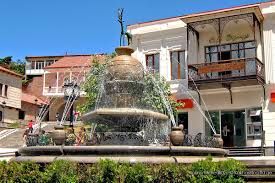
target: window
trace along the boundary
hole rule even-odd
[[[36,69],[43,69],[44,67],[44,61],[37,61],[36,64]]]
[[[247,138],[250,139],[261,139],[262,131],[262,109],[260,108],[254,108],[252,109],[248,109],[247,116]]]
[[[0,96],[5,97],[9,96],[8,95],[8,86],[6,85],[0,84]]]
[[[4,122],[3,121],[3,114],[1,110],[0,112],[0,121]]]
[[[54,63],[54,60],[47,60],[45,64],[47,64],[44,66],[48,66]]]
[[[155,73],[155,72],[159,72],[159,53],[155,54],[146,55],[146,64],[147,70],[152,71]]]
[[[174,51],[170,53],[171,69],[171,78],[172,80],[179,79],[184,79],[186,78],[185,65],[185,52],[183,51]]]
[[[4,95],[3,94],[3,91],[2,93],[3,89],[3,84],[0,83],[0,96]]]
[[[8,95],[8,86],[7,85],[3,85],[5,86],[4,95],[6,98]]]
[[[31,64],[31,68],[34,69],[35,69],[35,61],[32,61]]]
[[[223,45],[209,46],[205,47],[205,59],[207,63],[211,62],[215,62],[221,60],[226,60],[242,58],[251,58],[256,56],[256,46],[255,41],[250,41],[248,42],[244,42],[228,44]]]
[[[24,120],[25,118],[25,111],[19,110],[19,119]]]

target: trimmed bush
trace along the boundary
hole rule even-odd
[[[46,167],[44,172],[42,172],[43,178],[43,182],[48,183],[78,183],[78,177],[77,164],[73,162],[62,160],[57,160],[47,166]]]
[[[43,182],[42,179],[42,175],[39,169],[40,166],[37,164],[30,162],[19,163],[15,162],[11,162],[7,163],[5,162],[1,162],[0,165],[0,174],[1,182],[18,183],[38,183]]]
[[[236,160],[230,159],[226,161],[213,162],[211,157],[206,159],[207,160],[202,160],[192,164],[191,166],[191,170],[195,177],[196,182],[203,183],[213,183],[211,182],[218,183],[240,183],[244,182],[240,175],[241,172],[244,171],[244,167],[241,163]]]
[[[152,165],[137,163],[138,164],[120,163],[110,160],[102,160],[95,164],[78,164],[74,162],[59,160],[52,162],[44,167],[32,162],[24,162],[20,163],[14,162],[0,162],[0,182],[15,183],[38,183],[42,182],[55,183],[121,183],[185,183],[191,182],[202,183],[242,183],[244,181],[240,174],[245,170],[243,165],[239,162],[235,160],[230,160],[217,162],[213,162],[211,158],[206,158],[208,159],[199,161],[190,165],[178,164],[166,164]]]

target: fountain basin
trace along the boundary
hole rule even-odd
[[[219,148],[198,147],[170,146],[172,147],[166,146],[35,146],[33,147],[24,147],[19,149],[20,156],[16,157],[14,161],[29,161],[29,160],[41,163],[48,163],[57,159],[64,159],[78,162],[87,163],[95,163],[101,159],[107,158],[120,161],[133,162],[156,163],[167,163],[184,161],[192,159],[192,157],[205,156],[210,155],[214,157],[223,157],[227,155],[229,151]]]
[[[152,118],[161,121],[166,121],[169,119],[167,115],[149,110],[144,109],[132,108],[100,108],[85,114],[82,116],[82,120],[85,121],[86,121],[104,118],[116,118],[116,117],[120,118],[125,117],[129,117],[133,118],[133,121],[136,118],[144,118],[148,119]]]

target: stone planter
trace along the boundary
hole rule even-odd
[[[55,129],[51,134],[53,141],[55,145],[63,145],[65,142],[66,138],[66,134],[63,126],[55,126],[54,129]]]
[[[179,146],[183,144],[184,136],[184,134],[181,127],[172,127],[172,130],[170,136],[170,143],[171,141],[172,145],[177,146]]]
[[[219,148],[222,148],[223,146],[223,139],[222,139],[220,134],[214,134],[213,136],[215,141],[216,141]]]

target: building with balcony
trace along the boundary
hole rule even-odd
[[[87,73],[89,73],[93,59],[98,58],[96,59],[101,59],[105,56],[100,54],[98,55],[71,55],[65,56],[60,59],[51,65],[44,68],[43,78],[42,85],[42,94],[47,100],[50,105],[49,110],[49,120],[52,121],[56,120],[56,113],[62,115],[65,107],[66,102],[64,98],[64,84],[73,82],[78,84],[76,85],[81,85],[85,81]],[[82,90],[80,93],[80,98],[76,101],[76,105],[74,105],[74,109],[80,102],[81,104],[84,100],[84,96],[85,94]]]
[[[215,132],[221,134],[225,147],[240,147],[244,146],[261,147],[265,146],[267,154],[273,153],[275,124],[275,97],[274,83],[275,57],[275,1],[235,7],[187,15],[136,24],[128,26],[128,30],[133,36],[132,47],[136,50],[132,55],[142,62],[145,68],[156,71],[170,83],[172,92],[175,98],[183,103],[177,118],[177,123],[183,123],[187,133],[193,135],[200,133],[204,135],[210,135]]]
[[[62,56],[29,56],[25,57],[26,61],[26,63],[25,74],[27,79],[30,79],[36,76],[42,76],[44,73],[44,68],[51,65],[60,59],[64,57],[64,55],[60,55]]]

